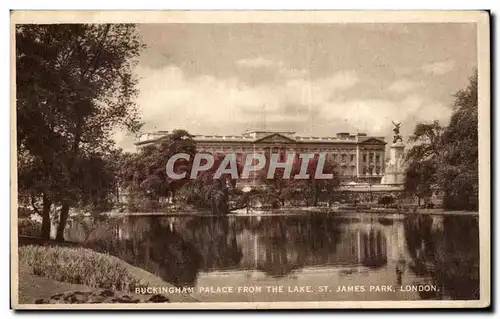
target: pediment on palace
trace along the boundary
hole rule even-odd
[[[259,142],[260,143],[295,143],[295,140],[292,139],[280,134],[276,133],[264,137],[255,141],[255,143]]]
[[[361,142],[360,143],[360,144],[371,145],[384,145],[387,143],[384,141],[380,140],[376,138],[370,138]]]

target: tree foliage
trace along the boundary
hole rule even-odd
[[[137,81],[132,71],[142,46],[134,25],[124,24],[74,24],[68,25],[58,24],[46,25],[16,25],[16,94],[18,163],[20,200],[28,198],[33,204],[42,203],[43,237],[48,238],[50,234],[50,211],[53,206],[60,207],[60,219],[56,238],[62,241],[65,224],[71,207],[91,203],[98,207],[96,200],[108,197],[103,192],[113,188],[114,181],[107,158],[112,159],[115,153],[112,135],[115,128],[123,128],[135,133],[140,127],[139,117],[135,102]]]
[[[442,143],[442,137],[444,129],[437,120],[432,123],[420,123],[416,125],[414,132],[409,138],[409,142],[414,144],[413,146],[406,155],[407,160],[411,161],[432,160],[439,156]]]
[[[185,184],[189,181],[189,175],[193,158],[196,148],[194,139],[186,130],[174,130],[173,132],[160,139],[157,143],[143,147],[138,153],[130,154],[125,155],[120,175],[123,186],[129,190],[129,193],[132,197],[138,194],[145,196],[155,205],[162,200],[170,199],[174,200],[176,192]],[[185,153],[190,155],[190,160],[186,161],[182,159],[176,160],[174,169],[177,173],[186,172],[185,178],[177,180],[170,178],[167,174],[166,169],[166,165],[169,159],[177,153]]]
[[[393,196],[389,195],[383,195],[385,196],[380,197],[378,201],[378,205],[379,204],[387,206],[393,204],[395,202],[395,198]]]
[[[183,198],[187,204],[191,205],[198,208],[210,209],[215,214],[227,214],[231,208],[228,201],[236,197],[240,197],[242,193],[236,186],[238,178],[241,176],[243,165],[243,158],[240,156],[235,156],[235,159],[237,176],[233,176],[227,172],[218,176],[214,176],[219,169],[229,168],[228,165],[225,167],[221,167],[225,162],[223,161],[225,156],[221,154],[215,154],[213,166],[208,170],[200,172],[195,179],[191,179],[182,189]],[[205,161],[201,161],[201,165],[206,165]],[[227,156],[233,156],[232,154]]]
[[[305,206],[317,206],[320,196],[323,195],[328,198],[333,198],[334,193],[340,182],[338,176],[337,167],[336,163],[329,161],[325,161],[321,173],[333,175],[331,179],[319,179],[315,177],[319,164],[319,154],[314,154],[314,157],[309,160],[305,171],[308,177],[304,179],[297,179],[293,177],[299,173],[304,159],[300,159],[296,154],[294,158],[291,171],[290,178],[284,178],[284,169],[278,168],[271,179],[267,178],[269,166],[269,160],[266,161],[266,167],[259,173],[258,178],[266,187],[264,201],[269,203],[276,208],[284,205],[287,200],[298,199],[302,200]]]
[[[431,160],[423,160],[421,161],[416,161],[410,162],[406,170],[406,175],[404,187],[407,194],[413,195],[417,196],[420,204],[420,199],[424,199],[429,198],[432,194],[432,186],[434,186],[436,182],[436,176],[437,166],[435,161]]]
[[[478,210],[478,110],[477,89],[478,81],[477,74],[470,78],[468,87],[458,91],[455,95],[454,108],[448,126],[443,128],[437,121],[431,124],[418,124],[410,140],[416,144],[408,151],[406,158],[408,165],[406,172],[405,190],[409,193],[422,197],[428,197],[432,194],[431,187],[438,186],[444,193],[443,205],[445,209]]]
[[[477,74],[471,78],[467,88],[459,91],[455,94],[454,112],[451,117],[450,122],[443,135],[442,160],[442,167],[439,172],[439,181],[445,193],[444,200],[445,206],[451,209],[457,209],[478,210],[478,189],[479,185],[478,166],[478,105],[477,94],[478,80]]]

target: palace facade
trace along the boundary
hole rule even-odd
[[[347,133],[338,133],[334,136],[317,137],[313,136],[300,136],[291,131],[253,130],[255,131],[247,131],[240,135],[193,135],[199,152],[209,152],[215,155],[234,153],[241,155],[249,153],[275,153],[279,154],[298,153],[326,153],[327,160],[337,163],[340,177],[345,182],[367,182],[371,184],[379,184],[385,172],[385,147],[386,143],[384,137],[368,136],[364,133],[353,134]],[[159,131],[151,133],[143,134],[135,144],[139,148],[156,142],[170,133],[166,131]]]

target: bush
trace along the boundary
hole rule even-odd
[[[116,290],[133,291],[135,287],[142,287],[148,284],[130,273],[125,262],[115,257],[106,254],[102,254],[85,248],[54,247],[40,246],[23,246],[19,248],[19,262],[30,265],[34,275],[46,277],[63,282],[86,285],[90,287]]]
[[[160,209],[161,207],[160,203],[159,202],[143,196],[133,195],[130,199],[128,203],[128,210],[131,212],[145,212],[153,210]]]
[[[33,210],[26,207],[19,207],[18,210],[18,218],[29,218],[34,212]]]
[[[29,219],[18,219],[18,233],[19,235],[28,236],[32,236],[37,237],[41,236],[41,223],[37,221]]]
[[[393,204],[395,200],[393,196],[388,195],[384,195],[378,200],[378,204],[386,206]]]

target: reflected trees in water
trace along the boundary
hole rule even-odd
[[[135,266],[146,270],[157,275],[167,282],[177,286],[194,287],[202,258],[196,248],[190,243],[185,241],[175,229],[153,217],[144,218],[128,218],[124,221],[109,223],[99,230],[101,234],[97,234],[88,240],[85,245],[98,251],[108,253],[120,258]]]
[[[439,292],[433,294],[428,292],[420,295],[424,299],[430,299],[441,298],[445,295],[450,298],[459,300],[474,299],[479,299],[479,241],[478,222],[476,217],[464,216],[444,216],[442,220],[442,227],[435,227],[436,218],[428,215],[407,216],[404,221],[405,237],[411,261],[410,268],[417,276],[426,276],[431,278],[432,282],[438,286]]]
[[[278,279],[298,275],[312,267],[341,268],[348,274],[358,273],[362,267],[369,272],[384,274],[391,272],[397,284],[420,284],[424,281],[439,286],[439,293],[420,293],[420,298],[429,299],[449,298],[456,299],[467,299],[478,298],[479,276],[478,229],[477,218],[452,216],[438,218],[425,215],[408,216],[402,221],[388,222],[379,218],[344,218],[312,213],[307,216],[299,215],[273,216],[237,216],[131,217],[100,222],[92,235],[87,234],[88,227],[72,227],[69,239],[85,241],[85,245],[98,251],[112,254],[133,265],[155,274],[175,285],[185,287],[196,287],[199,274],[221,271],[260,271],[270,278]],[[394,265],[388,263],[388,258],[396,258],[399,253]],[[397,237],[400,232],[404,237]]]

